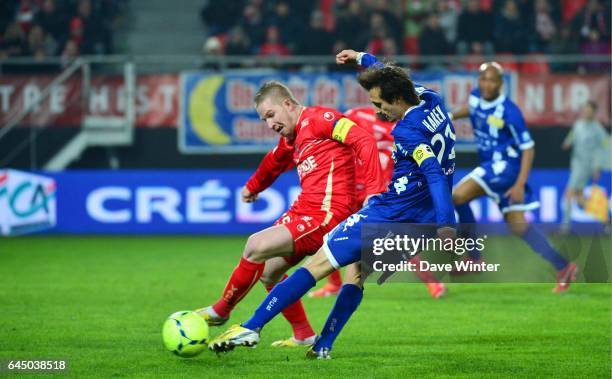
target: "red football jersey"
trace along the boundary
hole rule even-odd
[[[377,118],[375,109],[370,107],[364,107],[360,108],[353,108],[345,112],[345,115],[369,133],[375,137],[377,143],[378,155],[383,173],[383,178],[386,187],[392,178],[394,166],[392,156],[393,139],[391,132],[395,126],[395,122],[382,121]],[[365,191],[366,171],[366,167],[358,161],[356,168],[356,180],[357,202],[362,203],[367,195]]]
[[[265,156],[259,167],[246,184],[247,189],[253,193],[259,193],[268,187],[281,173],[296,165],[302,189],[301,193],[291,209],[300,213],[305,213],[317,218],[324,224],[337,223],[343,220],[356,210],[355,179],[355,168],[356,158],[363,162],[365,194],[373,194],[383,192],[386,186],[383,179],[377,152],[376,142],[368,132],[334,109],[322,107],[305,107],[298,120],[295,130],[295,138],[291,141],[281,136],[277,146]]]

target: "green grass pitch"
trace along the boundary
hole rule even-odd
[[[363,303],[335,344],[332,361],[311,361],[304,359],[304,349],[280,350],[268,346],[273,340],[289,336],[290,330],[284,319],[278,317],[263,331],[261,344],[255,349],[240,349],[219,357],[207,351],[194,359],[181,359],[164,350],[161,340],[161,327],[165,318],[174,311],[207,305],[216,299],[237,261],[245,239],[240,237],[217,238],[195,237],[25,237],[0,240],[0,361],[11,359],[68,359],[68,376],[80,377],[301,377],[306,378],[329,377],[355,378],[372,377],[611,377],[611,285],[607,284],[575,284],[568,293],[557,295],[551,293],[552,284],[450,284],[448,296],[440,300],[432,300],[422,284],[393,283],[379,287],[375,284],[367,284]],[[334,299],[305,299],[304,303],[315,329],[320,329]],[[230,323],[243,322],[266,294],[259,284],[234,312]],[[225,329],[212,327],[213,336]]]

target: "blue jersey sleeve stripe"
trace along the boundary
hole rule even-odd
[[[510,124],[508,124],[509,130],[510,130],[516,145],[517,146],[519,146],[521,142],[519,139],[519,138],[514,127],[514,125]]]

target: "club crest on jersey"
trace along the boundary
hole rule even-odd
[[[297,169],[299,177],[301,178],[308,173],[315,169],[317,166],[314,156],[309,156],[301,163],[297,166]]]
[[[331,112],[325,112],[323,116],[325,120],[330,121],[334,120],[335,117],[333,113]]]
[[[497,117],[493,115],[489,115],[487,119],[487,123],[488,125],[493,126],[499,129],[503,128],[504,126],[504,120],[501,118]]]
[[[309,216],[304,216],[300,218],[309,226],[307,227],[311,227],[312,226],[311,222],[310,222],[313,218]]]

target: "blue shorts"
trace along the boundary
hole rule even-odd
[[[377,198],[373,198],[368,205],[352,215],[338,225],[324,237],[323,249],[332,266],[337,269],[361,260],[362,230],[364,224],[402,223],[436,224],[436,215],[432,200],[429,198],[417,205],[409,207],[410,212],[400,211],[395,207],[386,205]],[[401,213],[401,217],[394,216]]]
[[[539,208],[540,204],[537,200],[533,192],[528,184],[525,185],[525,194],[523,203],[517,203],[511,202],[509,198],[505,197],[505,193],[513,186],[519,174],[520,166],[515,164],[509,164],[507,161],[502,160],[493,162],[486,162],[472,171],[461,180],[458,185],[469,179],[473,179],[485,192],[491,199],[497,203],[502,213],[517,211],[527,211]]]

